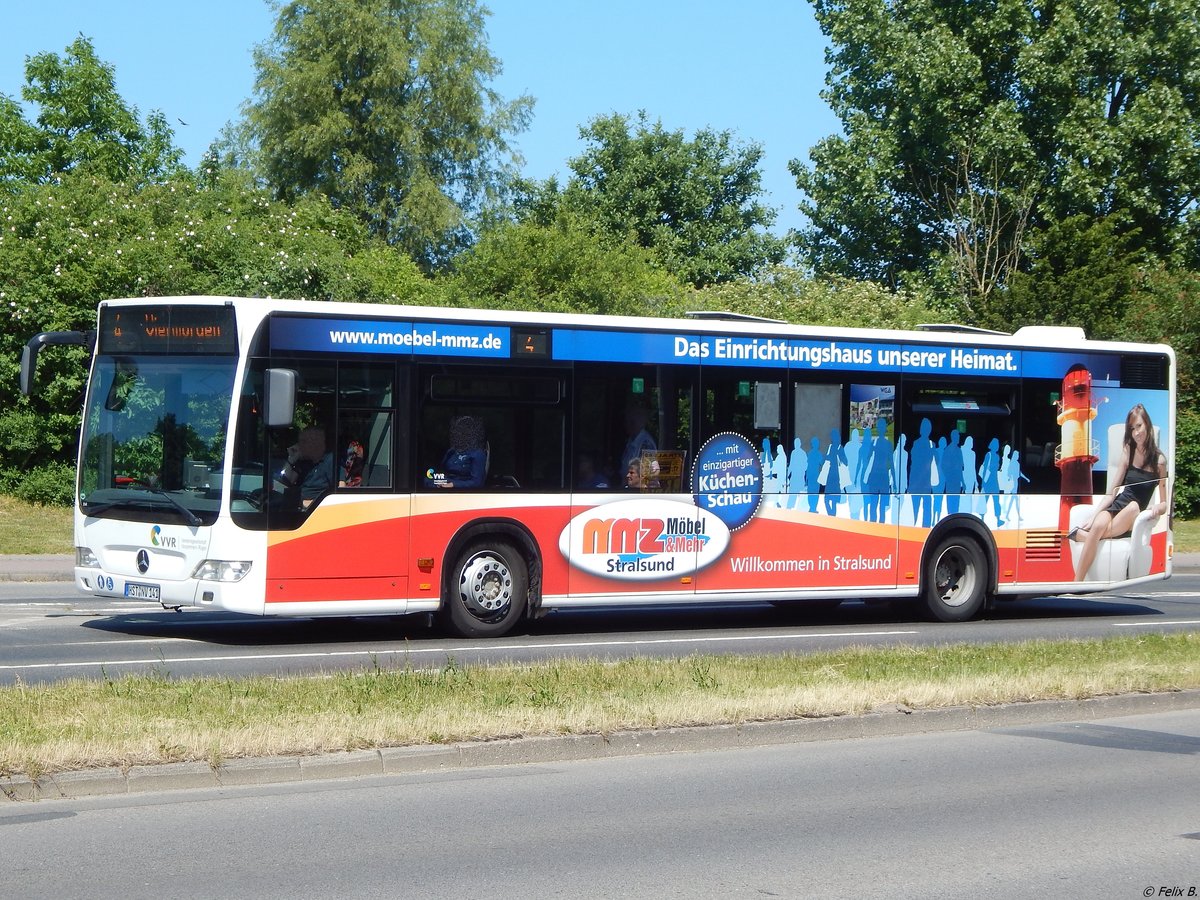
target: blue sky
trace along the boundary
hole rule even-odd
[[[578,128],[600,114],[647,112],[650,118],[689,135],[704,127],[731,131],[742,143],[757,142],[764,148],[763,174],[768,204],[779,210],[776,232],[800,225],[799,193],[787,168],[789,159],[804,158],[819,139],[838,130],[838,123],[819,95],[826,72],[823,40],[806,0],[640,0],[610,0],[603,4],[566,0],[487,0],[489,47],[504,63],[504,73],[494,85],[506,99],[527,93],[536,100],[532,125],[515,140],[526,161],[525,174],[539,179],[566,172],[566,161],[582,151]],[[144,113],[161,108],[176,130],[176,140],[192,165],[251,94],[254,76],[252,48],[269,37],[275,17],[270,5],[259,0],[210,0],[202,4],[155,0],[42,0],[38,3],[11,3],[0,36],[0,93],[19,99],[26,56],[45,51],[62,52],[80,33],[92,39],[100,58],[114,66],[121,96]]]

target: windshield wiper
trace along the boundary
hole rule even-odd
[[[181,513],[187,523],[193,527],[197,527],[203,524],[201,519],[169,493],[165,490],[147,483],[139,479],[131,479],[132,484],[155,495],[163,498],[177,510]],[[100,504],[97,508],[85,510],[89,515],[97,515],[115,507],[125,505],[124,499]]]

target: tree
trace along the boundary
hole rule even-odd
[[[913,329],[919,324],[938,320],[940,315],[923,294],[909,290],[893,292],[872,283],[836,278],[814,278],[794,267],[776,266],[764,270],[756,278],[743,278],[697,291],[690,299],[692,308],[729,312],[802,324],[855,327]]]
[[[94,329],[97,302],[111,298],[183,294],[257,296],[435,304],[443,302],[440,287],[428,281],[411,260],[372,237],[351,213],[335,209],[319,194],[288,205],[275,201],[238,173],[223,173],[209,189],[200,189],[189,174],[161,184],[139,186],[107,181],[86,171],[68,172],[56,182],[0,190],[0,308],[7,314],[0,317],[0,491],[15,484],[19,473],[44,464],[70,462],[74,452],[87,356],[80,348],[59,348],[41,355],[37,395],[30,399],[15,396],[20,349],[33,334],[42,331]]]
[[[589,225],[563,210],[547,225],[531,221],[501,224],[485,232],[478,243],[456,260],[456,271],[450,282],[450,297],[462,305],[567,312],[634,315],[678,313],[684,287],[657,265],[651,253],[633,242],[596,234]]]
[[[258,146],[262,174],[279,198],[289,202],[308,193],[323,193],[336,208],[352,211],[377,235],[402,248],[427,269],[438,267],[469,242],[468,221],[485,199],[504,190],[513,168],[508,136],[525,128],[533,102],[525,97],[507,103],[488,85],[501,71],[500,61],[487,50],[484,28],[485,8],[472,0],[297,0],[281,8],[272,40],[256,48],[256,100],[248,106],[248,123]]]
[[[1147,261],[1145,252],[1136,249],[1136,235],[1122,234],[1112,217],[1096,220],[1079,214],[1055,223],[1034,234],[1027,247],[1028,263],[1025,270],[1012,274],[1003,304],[1003,316],[981,320],[980,325],[1009,330],[1027,324],[1068,324],[1082,327],[1089,337],[1114,339],[1127,337],[1121,332],[1126,310],[1149,298],[1140,295]],[[1162,334],[1150,340],[1162,340]]]
[[[989,0],[965,5],[957,0],[813,0],[822,30],[832,43],[825,97],[843,122],[844,135],[825,137],[811,152],[811,165],[794,159],[789,166],[807,197],[801,207],[812,223],[800,237],[803,255],[819,271],[896,283],[908,273],[928,273],[954,249],[964,208],[983,213],[969,226],[994,229],[991,241],[1004,255],[1022,251],[1025,226],[1036,232],[1077,215],[1111,220],[1118,232],[1155,257],[1179,261],[1196,250],[1189,228],[1200,193],[1200,40],[1194,0],[1062,0],[1053,4],[1026,0]]]
[[[588,145],[584,153],[568,162],[573,173],[559,200],[602,232],[621,238],[631,235],[637,244],[654,252],[668,269],[687,282],[699,286],[731,280],[783,259],[786,244],[764,230],[775,221],[775,211],[761,204],[761,147],[756,144],[738,146],[728,131],[699,130],[690,141],[682,131],[667,131],[660,121],[650,125],[643,110],[635,122],[618,114],[596,118],[579,132]]]
[[[115,88],[114,68],[98,59],[92,41],[82,35],[66,48],[65,56],[42,52],[26,60],[26,83],[22,90],[22,99],[38,108],[35,122],[27,122],[19,105],[7,97],[0,97],[0,182],[47,182],[77,169],[85,169],[105,179],[139,182],[161,180],[182,172],[182,152],[173,144],[173,132],[162,113],[154,110],[143,123],[136,108],[126,105]]]

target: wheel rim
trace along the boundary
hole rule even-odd
[[[934,588],[937,598],[947,607],[959,607],[967,603],[974,596],[978,577],[978,573],[968,553],[962,547],[949,547],[939,556],[934,571]]]
[[[513,575],[506,562],[492,552],[484,551],[472,556],[463,567],[460,576],[458,590],[459,596],[465,608],[474,616],[481,619],[494,619],[510,606],[513,598]]]

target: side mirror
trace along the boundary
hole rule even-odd
[[[265,373],[265,424],[269,427],[289,427],[294,423],[297,371],[289,369],[268,368]]]
[[[38,352],[44,345],[71,345],[84,346],[90,349],[94,346],[95,332],[63,331],[65,332],[41,332],[30,339],[22,351],[19,386],[22,394],[30,397],[33,392]]]

